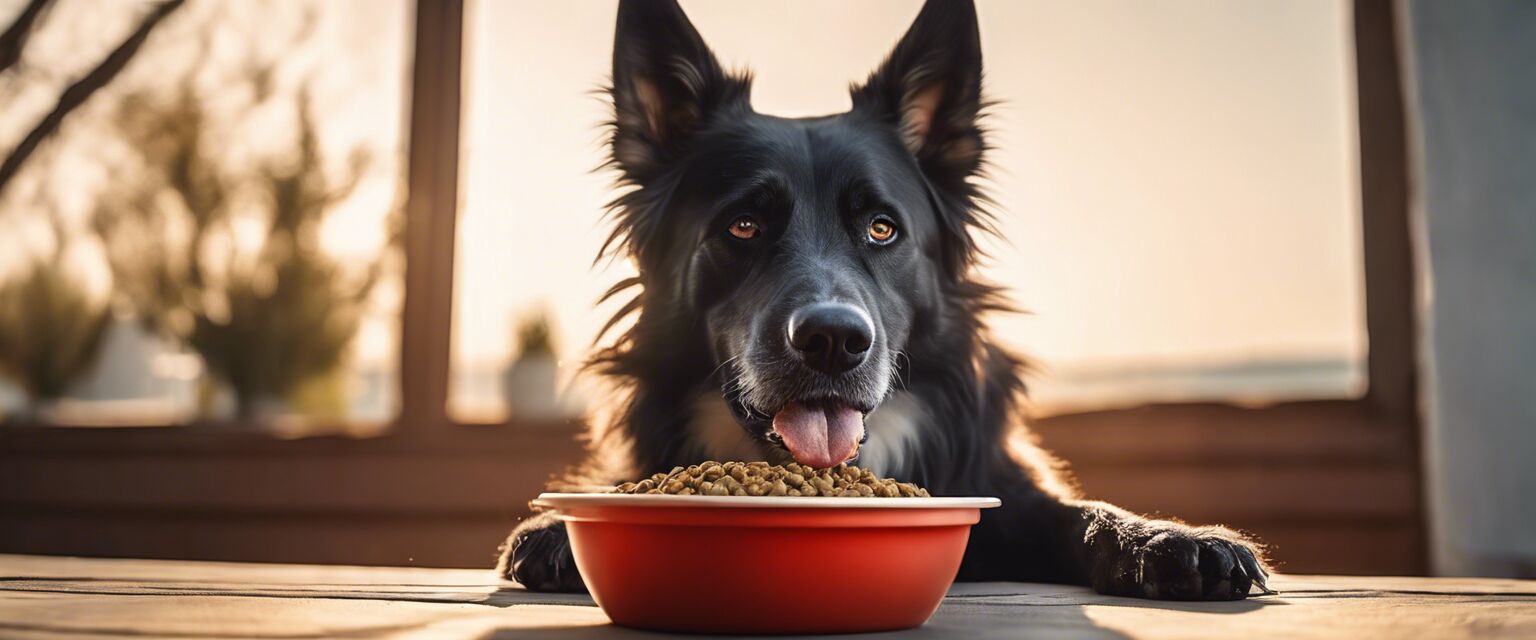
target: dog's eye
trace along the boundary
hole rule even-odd
[[[758,236],[761,232],[759,224],[753,218],[744,216],[733,221],[728,229],[729,233],[736,238],[743,240],[749,240]]]
[[[869,225],[867,231],[868,237],[871,242],[878,245],[883,245],[888,244],[896,238],[897,234],[897,229],[893,221],[883,216],[879,216],[872,220]]]

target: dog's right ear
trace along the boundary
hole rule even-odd
[[[981,96],[982,54],[976,9],[972,0],[927,0],[905,35],[886,60],[864,85],[852,88],[853,108],[892,124],[929,177],[953,192],[966,192],[965,182],[980,169],[985,145],[979,122],[983,104]]]
[[[749,108],[750,78],[727,75],[675,0],[621,0],[618,10],[613,57],[612,96],[615,114],[611,143],[613,163],[631,180],[642,185],[658,174],[666,164],[683,153],[690,138],[712,118],[727,110]]]

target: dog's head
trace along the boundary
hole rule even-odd
[[[624,0],[619,7],[613,65],[611,162],[632,189],[615,204],[615,240],[636,259],[644,292],[642,316],[665,317],[673,332],[687,332],[714,371],[710,377],[743,427],[763,442],[781,446],[802,463],[828,467],[854,455],[864,434],[863,419],[899,384],[905,355],[926,334],[943,330],[941,306],[962,293],[975,252],[971,232],[979,223],[971,179],[981,165],[984,144],[979,127],[981,60],[975,9],[969,0],[930,0],[890,56],[864,84],[852,88],[853,109],[844,114],[791,120],[755,113],[749,104],[750,76],[727,74],[674,0]]]

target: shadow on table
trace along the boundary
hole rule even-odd
[[[519,605],[541,605],[596,606],[590,595],[583,593],[559,593],[530,591],[521,587],[503,587],[487,595],[479,604],[498,607],[505,607]]]
[[[937,615],[922,627],[892,632],[860,634],[809,636],[819,638],[919,639],[947,640],[955,638],[972,639],[1050,637],[1094,638],[1111,640],[1131,637],[1112,630],[1096,626],[1083,612],[1082,607],[1074,607],[1069,611],[1058,611],[1046,625],[1018,621],[1011,616],[998,617],[982,615],[961,617]],[[693,634],[682,635],[625,628],[610,623],[604,625],[531,628],[502,628],[481,636],[481,640],[507,640],[529,638],[557,640],[642,640],[677,637],[698,638],[736,638],[773,637],[782,638],[787,636],[724,636]]]
[[[893,632],[822,637],[899,639],[998,638],[1062,637],[1117,639],[1131,637],[1119,631],[1101,626],[1087,613],[1087,606],[1162,610],[1198,616],[1240,614],[1287,603],[1272,597],[1257,597],[1232,602],[1197,602],[1157,601],[1094,595],[1084,589],[1054,586],[1065,593],[951,595],[930,621],[921,627]],[[481,637],[486,640],[503,640],[517,638],[550,638],[554,640],[605,640],[630,638],[641,639],[673,637],[669,634],[630,629],[610,624],[598,625],[499,629]],[[495,606],[509,606],[526,604],[595,606],[588,595],[539,593],[516,589],[501,589],[483,603]],[[753,636],[723,636],[689,635],[690,638],[740,638]],[[1198,625],[1199,617],[1192,617],[1190,622]]]
[[[1197,614],[1238,614],[1252,612],[1266,607],[1290,605],[1286,601],[1278,599],[1278,594],[1261,596],[1252,596],[1246,599],[1237,601],[1169,601],[1147,600],[1132,598],[1107,598],[1102,601],[1091,603],[1098,606],[1151,609]]]

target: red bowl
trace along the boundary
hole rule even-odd
[[[567,527],[576,563],[595,601],[616,624],[643,629],[686,632],[773,634],[849,633],[902,629],[922,625],[936,610],[957,573],[971,530],[981,509],[999,506],[997,498],[881,498],[747,497],[545,493],[533,504],[556,510]]]

